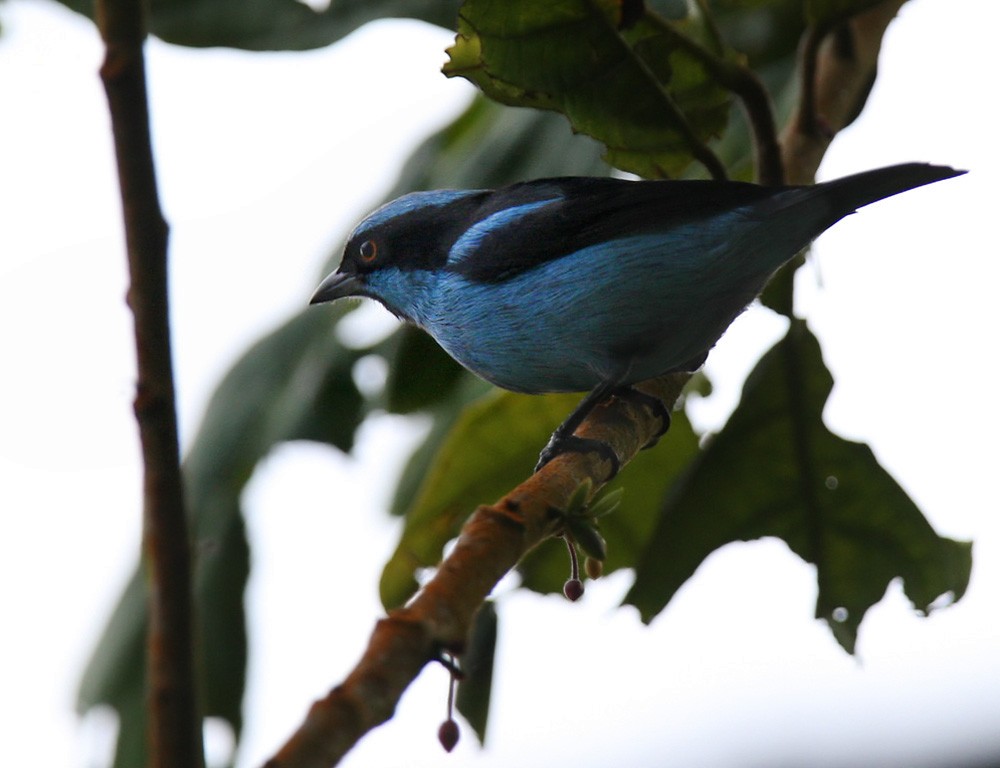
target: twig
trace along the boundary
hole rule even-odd
[[[97,0],[95,16],[107,49],[100,73],[109,103],[123,209],[130,278],[128,301],[133,313],[138,369],[137,392],[134,403],[144,465],[143,550],[150,576],[148,653],[147,657],[150,765],[160,768],[201,768],[204,762],[193,665],[190,549],[181,478],[169,331],[166,263],[168,232],[159,204],[149,130],[143,51],[145,32],[144,6],[139,0]]]
[[[793,184],[812,184],[821,160],[837,132],[851,123],[863,107],[876,75],[878,57],[885,29],[906,0],[887,0],[873,8],[837,24],[807,30],[800,47],[801,94],[798,107],[781,133],[780,145],[787,182]],[[794,273],[802,261],[798,258],[778,272],[766,290],[765,297],[771,307],[789,317],[793,316]]]
[[[588,477],[596,493],[608,469],[595,454],[562,454],[493,505],[480,507],[464,526],[455,547],[439,567],[434,577],[406,607],[393,611],[377,624],[363,657],[345,680],[311,707],[303,724],[264,768],[327,768],[337,763],[366,732],[391,718],[400,696],[427,663],[437,658],[443,649],[460,655],[476,612],[499,580],[534,546],[558,532],[562,523],[553,510],[564,509],[579,485]],[[612,400],[609,405],[596,409],[580,428],[579,434],[608,442],[625,463],[661,430],[659,418],[628,400]],[[690,375],[674,374],[643,383],[640,388],[672,406]]]
[[[781,185],[785,179],[773,110],[767,90],[752,70],[745,66],[715,54],[687,35],[682,33],[668,20],[647,8],[645,18],[670,39],[671,43],[680,48],[696,59],[717,81],[720,85],[735,94],[740,100],[752,131],[756,165],[755,175],[759,183],[767,185]],[[718,30],[710,26],[713,36],[721,46]]]
[[[789,183],[800,184],[812,183],[821,160],[834,136],[855,118],[863,106],[876,75],[878,57],[885,29],[906,0],[888,0],[839,24],[807,30],[800,49],[801,96],[798,107],[781,134],[782,157]]]

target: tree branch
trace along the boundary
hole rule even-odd
[[[145,30],[144,7],[136,0],[97,0],[96,21],[107,49],[100,73],[109,103],[121,193],[130,277],[128,301],[133,313],[138,372],[137,391],[134,403],[144,465],[143,550],[150,576],[150,617],[147,660],[148,701],[150,717],[150,765],[165,768],[200,768],[204,765],[194,672],[192,640],[190,548],[180,469],[168,316],[167,265],[168,229],[160,209],[150,137],[143,53]]]
[[[801,93],[798,107],[781,133],[781,151],[787,184],[811,184],[820,163],[837,132],[851,123],[862,110],[876,76],[878,58],[885,29],[906,0],[887,0],[867,11],[827,28],[812,28],[805,33],[800,50]],[[789,317],[793,316],[793,285],[795,270],[803,262],[800,256],[779,271],[767,289],[765,297],[771,307]]]
[[[829,28],[812,28],[804,37],[800,53],[801,94],[798,107],[781,134],[782,156],[789,184],[811,184],[821,160],[835,135],[854,120],[864,106],[877,72],[877,62],[885,29],[906,0],[886,0],[867,11]]]
[[[595,454],[569,454],[560,455],[493,505],[479,507],[464,526],[453,550],[439,567],[435,575],[407,606],[390,612],[388,617],[378,622],[363,656],[346,680],[312,705],[303,724],[264,768],[326,768],[336,763],[366,732],[391,718],[400,696],[427,663],[445,650],[461,655],[476,612],[499,580],[532,548],[559,530],[561,522],[557,511],[564,509],[577,487],[589,477],[596,492],[607,476],[607,465]],[[625,463],[660,432],[659,420],[633,401],[613,399],[606,406],[598,407],[578,430],[578,434],[608,442]],[[671,405],[675,403],[690,375],[675,374],[644,382],[639,388]]]

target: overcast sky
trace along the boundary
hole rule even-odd
[[[1000,505],[995,481],[998,431],[995,292],[998,285],[996,99],[988,86],[1000,10],[976,0],[913,0],[889,30],[875,91],[862,119],[837,139],[820,172],[824,179],[899,161],[928,160],[972,169],[968,176],[888,200],[847,219],[821,238],[798,286],[799,310],[818,334],[837,383],[824,417],[837,434],[868,442],[942,535],[976,541],[973,583],[964,601],[925,620],[915,615],[896,584],[860,629],[857,660],[847,657],[813,616],[815,573],[775,540],[730,546],[712,556],[650,629],[630,609],[615,609],[629,584],[625,573],[591,586],[581,604],[504,592],[490,749],[480,754],[467,733],[454,755],[444,758],[434,736],[445,709],[446,675],[431,667],[405,696],[394,722],[371,734],[345,763],[352,766],[667,765],[945,765],[960,751],[983,749],[1000,756]],[[93,766],[108,749],[106,716],[79,724],[72,708],[78,676],[137,556],[141,473],[131,403],[134,376],[118,199],[105,103],[96,73],[102,51],[90,23],[44,0],[9,0],[0,6],[0,350],[4,369],[0,416],[0,612],[5,624],[0,656],[0,727],[6,760],[14,765]],[[414,142],[458,112],[472,90],[437,73],[450,35],[414,23],[372,27],[329,50],[288,56],[183,50],[152,41],[148,48],[154,134],[164,207],[171,226],[171,277],[182,439],[189,442],[213,386],[246,345],[306,303],[326,257],[350,224],[380,199]],[[262,466],[246,495],[255,569],[248,594],[252,632],[246,739],[238,764],[256,766],[293,730],[310,703],[351,669],[378,615],[377,577],[399,530],[382,512],[403,454],[421,426],[386,416],[365,426],[354,458],[308,444],[280,448]],[[708,360],[717,394],[694,410],[700,425],[717,426],[734,403],[747,368],[784,329],[780,320],[757,308],[740,319]],[[359,324],[392,329],[387,313],[370,307]],[[226,737],[213,730],[212,755],[224,753]]]

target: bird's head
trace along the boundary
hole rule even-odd
[[[323,303],[346,297],[368,297],[378,300],[394,314],[405,319],[415,319],[412,302],[420,300],[415,290],[426,282],[426,277],[446,265],[450,247],[463,230],[465,222],[487,193],[481,190],[438,190],[411,193],[386,204],[366,217],[349,236],[339,268],[322,281],[311,299],[310,304]]]

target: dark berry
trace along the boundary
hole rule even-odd
[[[459,740],[460,732],[458,724],[452,719],[448,719],[441,724],[438,733],[438,739],[442,746],[447,752],[451,752],[457,744]]]
[[[565,582],[563,591],[565,596],[570,600],[576,602],[584,593],[584,584],[577,578],[571,578]]]

